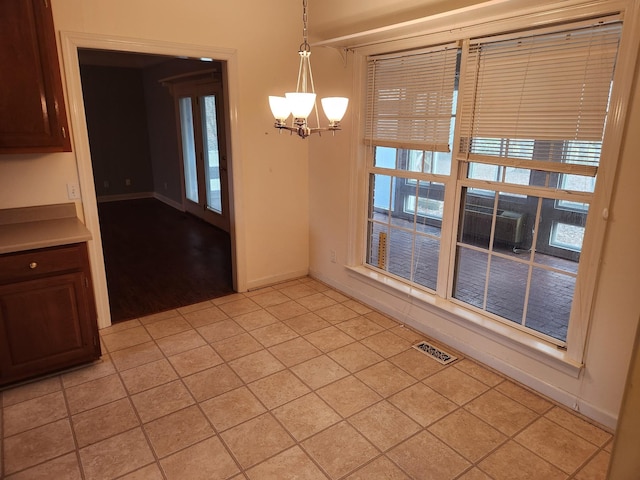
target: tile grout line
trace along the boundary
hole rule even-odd
[[[75,455],[79,470],[82,480],[86,480],[86,475],[84,467],[81,460],[80,449],[79,444],[73,422],[73,417],[72,415],[66,388],[64,384],[62,373],[59,377],[60,385],[65,404],[65,406],[67,413],[67,417],[71,431],[75,447]],[[45,463],[51,460],[47,460],[41,463]]]

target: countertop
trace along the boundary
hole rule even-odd
[[[76,208],[74,203],[59,204],[7,209],[0,209],[0,254],[10,253],[48,247],[84,242],[92,238],[89,231],[76,215]]]

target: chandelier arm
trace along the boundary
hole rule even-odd
[[[306,122],[299,124],[297,123],[290,126],[283,122],[275,121],[274,127],[280,130],[280,131],[285,130],[289,131],[292,135],[294,133],[303,139],[315,133],[321,134],[321,132],[330,131],[335,134],[335,130],[336,131],[342,130],[341,129],[338,121],[336,124],[323,128],[318,127],[316,128],[311,128],[306,125]]]
[[[301,82],[301,81],[303,77],[303,59],[301,55],[300,59],[298,75],[296,85],[296,92],[300,92]]]
[[[314,94],[315,93],[315,89],[312,71],[310,60],[310,51],[309,54],[307,64],[308,72],[308,76],[311,86],[311,90]],[[319,117],[317,105],[317,101],[315,100],[314,100],[314,108],[316,120],[316,124],[319,129],[320,126]]]

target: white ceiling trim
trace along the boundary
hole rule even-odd
[[[539,0],[534,4],[529,0],[490,0],[475,5],[370,30],[316,42],[313,46],[324,46],[349,50],[354,50],[366,55],[411,49],[428,44],[433,45],[457,40],[463,37],[473,37],[511,30],[541,26],[557,21],[570,10],[572,19],[587,18],[608,13],[624,11],[632,0]]]

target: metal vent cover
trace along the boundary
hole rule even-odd
[[[446,365],[458,359],[454,356],[435,347],[424,341],[422,341],[412,347],[431,357],[440,363]]]

